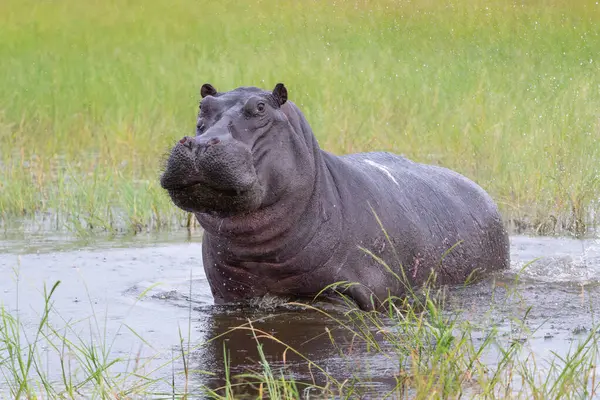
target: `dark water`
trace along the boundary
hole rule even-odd
[[[109,344],[110,356],[136,359],[128,365],[120,364],[112,368],[131,371],[135,363],[138,373],[170,377],[174,368],[168,361],[179,353],[180,333],[193,351],[189,359],[191,389],[206,385],[218,388],[224,374],[223,342],[227,346],[232,373],[246,372],[250,368],[256,368],[258,357],[255,338],[246,330],[237,330],[211,341],[216,337],[251,320],[254,327],[269,333],[303,353],[338,380],[357,376],[377,392],[388,391],[399,366],[383,354],[369,352],[319,312],[283,307],[271,307],[268,301],[263,301],[260,308],[214,307],[202,266],[200,234],[170,234],[100,242],[88,242],[65,237],[43,235],[24,237],[5,236],[0,243],[0,302],[14,315],[18,314],[26,329],[35,330],[43,304],[43,286],[62,281],[53,298],[54,309],[49,320],[56,327],[73,326],[70,335],[86,339],[92,337]],[[470,286],[450,288],[447,292],[448,309],[462,309],[464,318],[497,326],[506,340],[521,340],[523,333],[515,327],[513,319],[522,319],[527,312],[526,326],[535,331],[524,344],[525,349],[542,358],[565,353],[591,329],[600,308],[600,240],[512,236],[511,241],[512,266],[509,271]],[[264,352],[276,369],[285,366],[299,380],[319,382],[321,376],[315,368],[311,369],[291,352],[283,353],[284,347],[270,340],[262,340]],[[46,359],[48,371],[54,370],[57,359],[50,353]],[[174,363],[178,383],[182,381],[182,361]],[[484,358],[491,366],[497,361],[498,355],[492,352]],[[326,333],[328,328],[340,348],[333,347]],[[200,371],[211,371],[212,376]]]

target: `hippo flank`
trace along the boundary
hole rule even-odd
[[[340,281],[357,282],[344,290],[364,310],[376,309],[388,295],[403,296],[407,286],[422,285],[433,273],[437,284],[464,283],[473,273],[499,270],[509,266],[509,240],[496,204],[481,187],[458,173],[442,167],[420,164],[390,153],[376,152],[337,156],[321,150],[306,119],[298,107],[287,99],[287,89],[280,83],[270,92],[253,87],[241,87],[228,92],[218,92],[209,83],[201,87],[201,101],[195,137],[183,137],[172,150],[160,182],[176,206],[194,214],[205,231],[202,245],[204,266],[216,304],[240,301],[268,294],[287,297],[314,296],[327,286]],[[404,280],[399,280],[364,249],[385,261]]]

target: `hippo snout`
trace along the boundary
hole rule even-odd
[[[202,152],[212,146],[217,145],[221,143],[221,139],[215,137],[207,139],[184,136],[178,143],[182,145],[192,151],[196,150]]]
[[[185,136],[177,142],[172,149],[163,174],[161,178],[161,186],[167,190],[176,204],[181,204],[183,199],[187,202],[205,203],[203,199],[211,192],[211,202],[216,201],[223,196],[233,196],[242,194],[258,186],[258,178],[253,163],[253,159],[250,149],[245,144],[230,138],[224,138],[205,136],[191,137]],[[203,193],[201,198],[193,194]],[[197,204],[198,208],[203,209],[202,204]],[[256,201],[253,198],[253,206]]]

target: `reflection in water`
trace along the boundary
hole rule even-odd
[[[401,397],[395,376],[406,367],[392,343],[386,342],[377,334],[379,349],[369,349],[363,340],[338,324],[331,318],[313,310],[280,308],[270,312],[248,308],[211,306],[195,309],[201,316],[196,321],[205,339],[217,337],[192,355],[192,369],[213,372],[212,378],[201,372],[195,375],[195,385],[199,388],[205,385],[215,390],[225,386],[226,362],[230,367],[230,376],[251,372],[262,373],[257,343],[261,344],[266,360],[277,379],[282,373],[298,382],[299,390],[311,390],[315,396],[326,382],[325,374],[339,383],[345,382],[345,394],[352,385],[357,398],[377,398],[393,391],[393,398]],[[495,339],[501,348],[508,349],[511,343],[517,341],[522,344],[521,352],[523,360],[533,353],[537,359],[554,359],[556,354],[563,356],[576,347],[589,333],[598,317],[596,310],[600,309],[600,288],[598,284],[583,285],[559,283],[540,285],[529,281],[518,283],[511,276],[500,275],[469,286],[458,286],[444,292],[445,308],[448,315],[460,314],[459,320],[469,321],[475,329],[471,334],[475,347],[479,346],[493,327],[499,332]],[[488,346],[479,359],[493,370],[503,356],[498,347]],[[310,367],[306,361],[277,341],[283,342],[316,364]],[[248,324],[249,318],[257,332],[258,339],[247,329],[234,329]],[[329,310],[333,317],[346,321],[342,312]],[[244,394],[250,394],[251,386],[243,385],[239,390]],[[393,320],[385,327],[393,331]],[[273,340],[266,335],[273,335],[278,341]]]
[[[253,372],[259,372],[261,357],[258,350],[258,342],[276,378],[283,372],[297,382],[299,391],[319,391],[312,386],[323,386],[326,382],[326,376],[340,383],[355,378],[360,379],[362,387],[354,389],[359,393],[380,392],[376,388],[383,386],[393,388],[395,381],[393,377],[398,368],[384,356],[369,353],[360,340],[353,340],[353,335],[349,330],[342,328],[331,318],[318,311],[304,308],[282,307],[269,312],[243,307],[214,307],[197,310],[206,314],[198,321],[205,331],[205,338],[214,338],[229,332],[206,346],[193,355],[193,368],[215,373],[215,377],[209,378],[204,374],[197,374],[198,384],[203,384],[215,389],[225,386],[225,353],[230,367],[231,375]],[[330,316],[344,320],[344,315],[338,310],[329,309]],[[249,328],[249,319],[256,332],[256,338]],[[298,351],[302,357],[291,350],[286,350],[287,346]],[[309,365],[303,357],[312,361],[315,365]],[[248,385],[242,390],[247,393]]]

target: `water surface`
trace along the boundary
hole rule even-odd
[[[359,377],[378,393],[389,390],[399,366],[381,354],[369,353],[321,313],[287,307],[215,307],[202,266],[200,234],[170,233],[106,241],[83,241],[68,237],[43,235],[24,237],[6,235],[0,243],[0,302],[12,313],[19,316],[26,329],[35,330],[43,304],[43,289],[57,281],[61,282],[53,298],[52,324],[57,327],[72,326],[72,335],[101,338],[109,345],[111,357],[133,358],[141,372],[169,376],[173,373],[169,361],[179,353],[181,339],[194,350],[190,359],[192,370],[214,372],[214,376],[195,371],[191,376],[193,387],[221,385],[224,368],[223,340],[228,347],[232,373],[244,372],[257,366],[256,341],[248,331],[238,330],[212,341],[208,340],[252,319],[255,327],[276,335],[281,340],[299,350],[337,378]],[[447,301],[450,310],[463,310],[463,317],[485,325],[495,324],[507,340],[524,340],[526,349],[541,357],[550,357],[553,352],[564,354],[592,329],[600,303],[600,243],[593,239],[580,239],[513,236],[511,240],[511,269],[471,286],[448,288]],[[287,369],[299,380],[320,379],[289,351],[285,356]],[[264,339],[264,352],[275,367],[283,366],[283,346]],[[515,329],[514,320],[526,316],[525,325],[535,333],[525,336],[521,328]],[[335,349],[325,332],[330,329],[340,347]],[[58,360],[50,354],[46,361],[50,371]],[[486,363],[495,364],[498,354],[486,354]],[[178,360],[174,367],[180,371],[183,365]],[[131,365],[116,368],[130,369]]]

